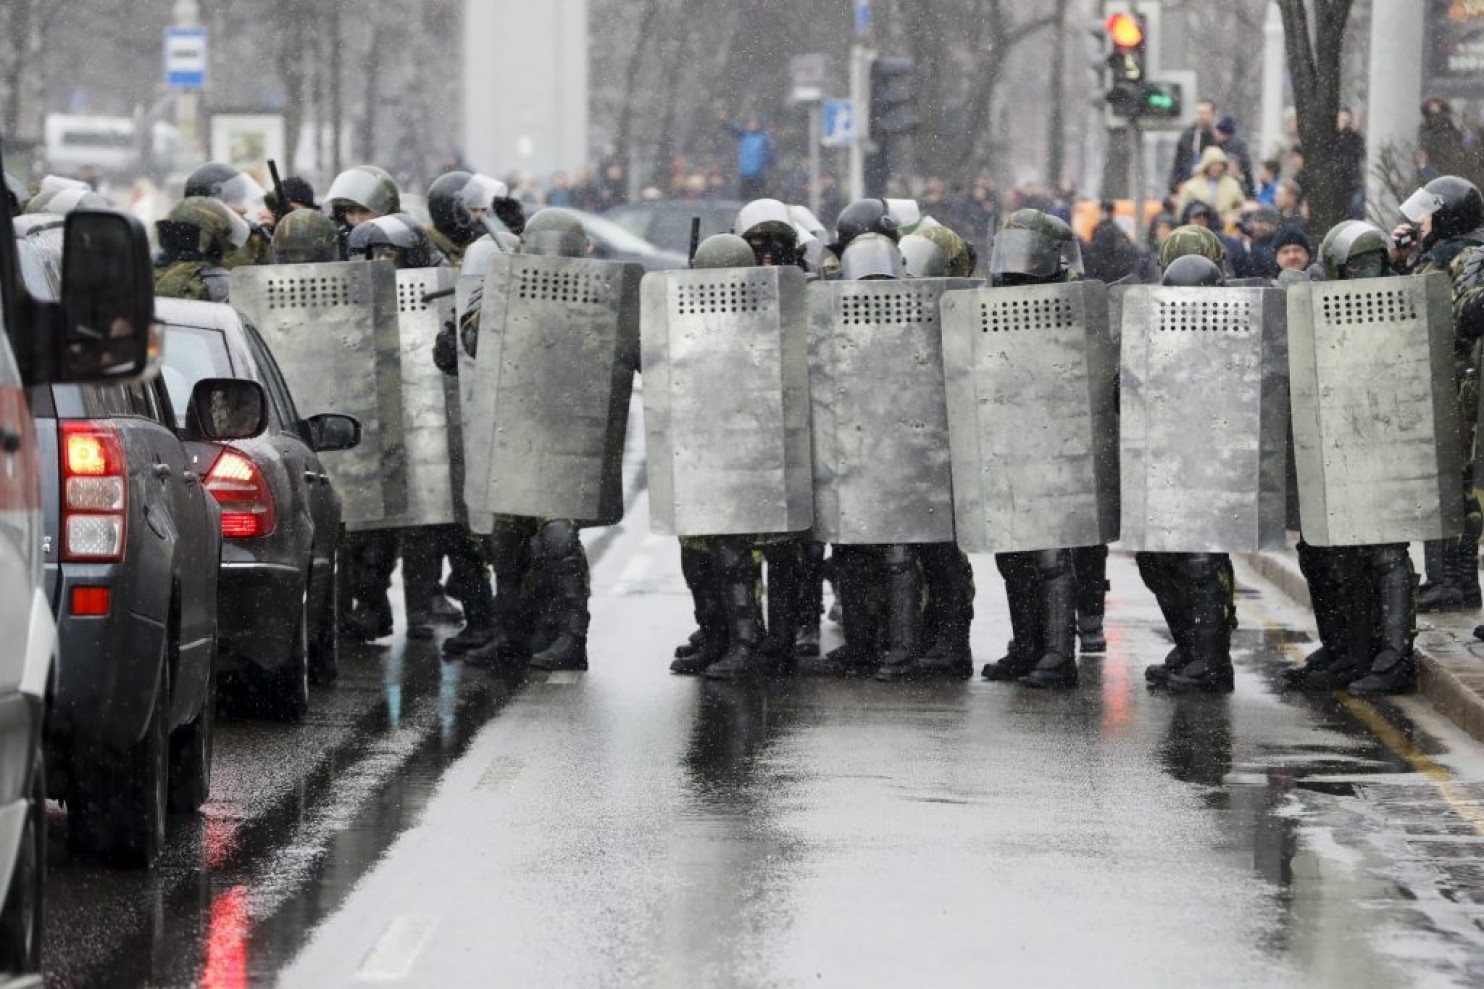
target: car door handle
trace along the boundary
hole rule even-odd
[[[0,452],[7,454],[15,454],[21,449],[23,438],[21,432],[10,425],[0,425]]]
[[[172,474],[172,468],[167,464],[159,463],[154,465],[152,472],[154,477],[161,480],[168,479]]]
[[[182,477],[186,484],[195,484],[199,482],[200,478],[197,472],[190,470],[183,471]]]
[[[304,471],[304,478],[307,483],[313,484],[317,479],[318,475],[312,471]]]
[[[328,484],[330,480],[326,473],[320,473],[317,475],[320,482],[324,484]]]

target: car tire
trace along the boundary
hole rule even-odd
[[[39,749],[33,755],[31,791],[25,825],[10,883],[0,913],[0,971],[15,974],[40,972],[42,944],[46,849],[46,795],[44,757]]]
[[[214,740],[217,682],[213,655],[202,708],[195,720],[172,731],[169,740],[168,810],[172,813],[195,813],[209,798]]]
[[[79,852],[119,867],[151,868],[163,846],[168,802],[168,718],[170,683],[162,654],[160,682],[152,712],[141,739],[124,749],[84,744],[73,755],[73,780],[68,795],[69,841]]]
[[[301,606],[301,612],[290,655],[278,669],[270,671],[254,670],[254,692],[258,698],[255,708],[268,718],[281,721],[301,721],[309,708],[309,655],[307,602]]]
[[[316,685],[330,685],[338,679],[338,642],[341,611],[337,584],[339,577],[338,552],[331,555],[330,574],[322,581],[323,589],[314,609],[318,619],[314,635],[309,644],[309,681]]]

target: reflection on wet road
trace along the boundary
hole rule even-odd
[[[363,651],[302,730],[246,722],[227,725],[217,768],[220,789],[202,821],[178,824],[165,865],[148,879],[72,864],[54,839],[49,960],[53,985],[346,985],[976,985],[995,978],[1018,985],[1363,986],[1484,984],[1484,758],[1417,700],[1389,704],[1277,695],[1278,672],[1308,648],[1304,615],[1243,572],[1235,696],[1167,698],[1146,692],[1141,669],[1169,648],[1130,560],[1114,556],[1109,655],[1083,660],[1081,689],[1052,694],[981,682],[916,685],[798,679],[740,687],[668,675],[669,650],[688,631],[689,611],[673,542],[647,536],[642,501],[596,567],[591,672],[508,682],[438,661],[429,646]],[[995,657],[1008,635],[1002,595],[985,558],[974,644],[981,662]]]

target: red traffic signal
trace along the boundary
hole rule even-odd
[[[1145,41],[1144,30],[1137,17],[1128,13],[1115,13],[1110,15],[1105,23],[1105,30],[1116,48],[1126,50],[1140,47]]]

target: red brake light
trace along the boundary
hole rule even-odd
[[[83,420],[68,420],[61,423],[61,454],[63,479],[61,533],[62,556],[63,560],[115,562],[123,559],[126,543],[127,498],[128,490],[126,464],[122,443],[117,429],[109,423]]]
[[[111,601],[111,592],[109,587],[85,586],[76,586],[71,589],[71,614],[78,616],[105,616],[109,613]]]
[[[225,447],[206,475],[204,486],[217,500],[221,508],[223,536],[227,538],[255,538],[271,534],[276,526],[276,512],[271,492],[258,466],[249,458],[233,448]]]

